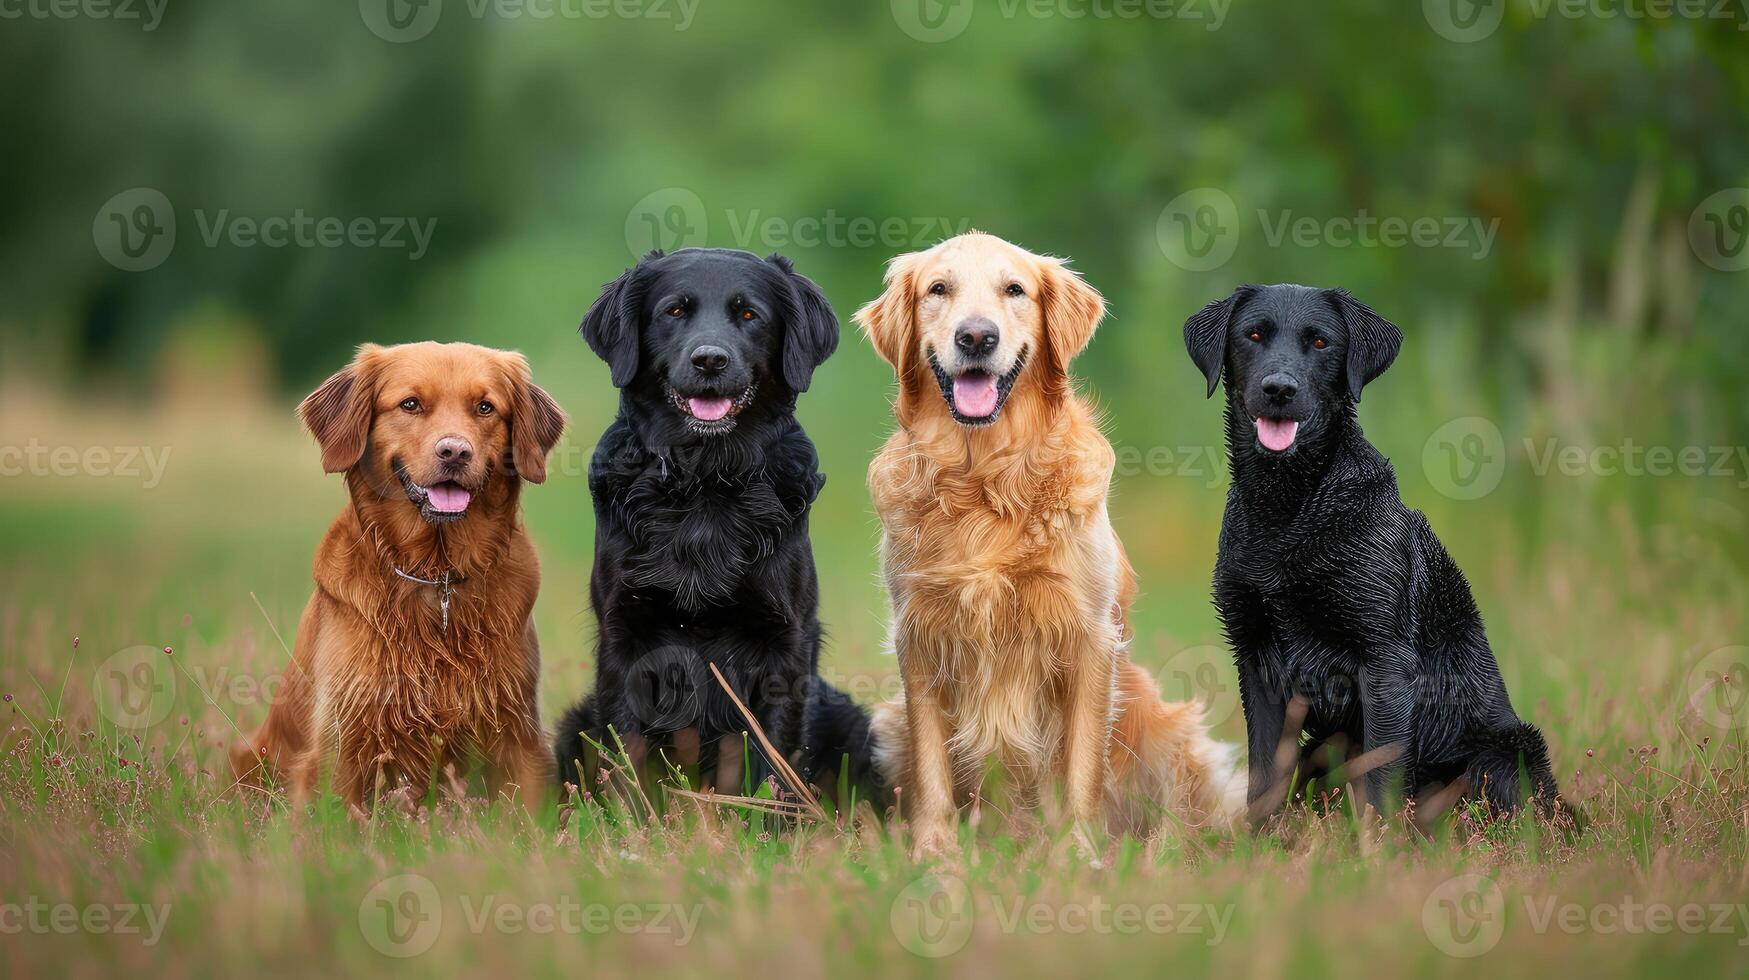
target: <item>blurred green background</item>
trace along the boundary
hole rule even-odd
[[[705,0],[439,0],[312,4],[140,0],[133,19],[28,15],[0,23],[0,134],[1,445],[16,449],[0,486],[0,570],[11,659],[82,631],[103,653],[138,643],[205,643],[217,661],[284,659],[266,625],[288,632],[307,593],[309,554],[344,495],[290,419],[294,402],[365,341],[464,340],[522,349],[574,419],[552,481],[528,495],[529,525],[548,563],[540,613],[549,663],[549,711],[583,688],[590,636],[584,591],[592,536],[582,467],[617,400],[574,328],[596,291],[650,245],[706,244],[788,254],[825,288],[843,318],[878,292],[884,260],[972,226],[1075,261],[1112,309],[1078,369],[1122,455],[1113,512],[1143,575],[1140,658],[1165,670],[1185,656],[1222,665],[1207,587],[1225,484],[1218,410],[1181,348],[1182,320],[1243,281],[1344,285],[1406,330],[1404,355],[1361,406],[1368,434],[1396,462],[1406,500],[1427,512],[1477,586],[1519,701],[1578,697],[1602,641],[1626,670],[1643,654],[1621,624],[1641,616],[1675,628],[1673,656],[1739,643],[1749,405],[1741,398],[1749,256],[1749,24],[1742,11],[1613,17],[1524,2],[1019,2],[734,3]],[[834,646],[827,669],[883,671],[875,521],[863,487],[864,466],[889,429],[889,373],[850,326],[800,409],[830,477],[814,522]],[[169,454],[159,481],[86,460],[62,475],[44,453],[131,445]],[[1703,451],[1706,472],[1654,472],[1607,455],[1630,446]]]

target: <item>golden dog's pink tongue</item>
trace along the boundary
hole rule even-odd
[[[725,417],[729,412],[732,406],[732,399],[725,397],[712,398],[690,397],[688,401],[688,407],[691,414],[696,418],[703,421],[716,421]]]
[[[1256,422],[1259,440],[1267,449],[1276,452],[1281,452],[1292,446],[1297,433],[1298,421],[1275,418],[1258,418]]]
[[[466,509],[471,499],[470,492],[454,483],[446,482],[427,487],[428,502],[433,510],[443,513],[460,513]]]
[[[954,408],[962,415],[969,418],[986,418],[995,412],[998,396],[996,380],[993,375],[977,372],[960,375],[953,380]]]

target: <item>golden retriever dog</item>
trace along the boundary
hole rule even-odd
[[[899,782],[918,857],[954,849],[956,808],[975,793],[986,764],[998,762],[1024,802],[1034,801],[1048,778],[1061,778],[1067,810],[1079,825],[1145,833],[1164,810],[1186,825],[1225,824],[1242,808],[1244,789],[1229,748],[1208,739],[1198,703],[1163,703],[1156,684],[1128,658],[1126,612],[1136,590],[1134,575],[1109,521],[1106,500],[1116,455],[1071,382],[1068,365],[1090,340],[1105,311],[1102,296],[1060,259],[1036,255],[988,234],[970,233],[890,262],[882,295],[855,314],[876,350],[897,372],[896,429],[869,468],[869,488],[883,527],[882,562],[893,610],[891,633],[903,684],[904,700],[877,707],[873,722],[877,770]]]
[[[364,344],[353,361],[303,400],[298,413],[319,444],[325,472],[344,473],[350,501],[330,527],[313,562],[316,589],[300,620],[293,657],[264,725],[230,750],[238,780],[257,785],[269,774],[304,802],[323,780],[354,806],[402,786],[422,797],[430,783],[480,767],[491,793],[535,795],[553,780],[538,709],[539,652],[531,613],[539,587],[539,564],[519,514],[522,481],[544,482],[547,454],[561,436],[566,416],[534,382],[523,355],[466,344],[426,343],[386,347]]]

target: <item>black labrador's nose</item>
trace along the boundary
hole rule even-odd
[[[729,362],[729,354],[725,349],[715,346],[705,345],[695,349],[691,356],[691,362],[696,369],[708,374],[718,373],[726,368]]]
[[[999,341],[999,329],[992,321],[982,317],[972,317],[963,322],[956,330],[954,340],[956,347],[967,356],[974,357],[986,356],[994,351]]]
[[[440,439],[436,445],[436,454],[440,462],[455,465],[465,465],[473,459],[474,451],[471,441],[459,436],[447,436]]]
[[[1264,393],[1271,398],[1283,402],[1291,399],[1297,394],[1298,388],[1297,380],[1285,373],[1278,372],[1266,376],[1262,381],[1261,386]]]

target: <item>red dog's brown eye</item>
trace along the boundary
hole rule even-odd
[[[410,413],[419,411],[420,407],[419,401],[415,398],[409,398],[400,403],[400,408],[405,411]]]
[[[483,400],[478,403],[477,410],[478,414],[482,416],[490,415],[494,410],[494,406],[488,401]]]

